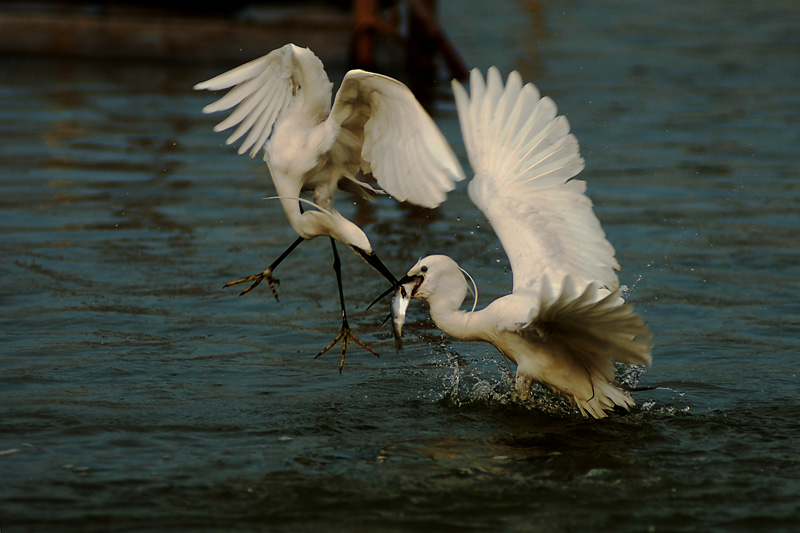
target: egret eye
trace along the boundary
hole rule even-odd
[[[422,266],[420,269],[420,270],[422,273],[426,273],[428,271],[428,267],[426,266]]]

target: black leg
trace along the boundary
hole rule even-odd
[[[330,238],[333,254],[334,261],[333,262],[333,268],[336,276],[338,288],[339,298],[341,308],[343,327],[348,327],[346,309],[343,291],[341,268],[341,263],[334,239]]]
[[[251,276],[230,282],[225,284],[223,288],[246,282],[253,282],[250,286],[241,292],[240,296],[245,294],[253,289],[266,279],[276,300],[278,300],[278,295],[275,287],[280,283],[277,279],[272,277],[273,270],[301,243],[305,240],[303,237],[298,237],[285,251],[262,272]]]
[[[341,263],[334,239],[330,237],[334,259],[333,266],[336,276],[338,288],[342,319],[342,327],[340,332],[337,336],[331,343],[318,353],[316,357],[323,355],[342,339],[342,354],[340,362],[339,371],[341,374],[346,356],[347,343],[351,340],[355,342],[376,356],[379,356],[374,350],[355,336],[351,331],[348,324],[343,289],[341,269]]]

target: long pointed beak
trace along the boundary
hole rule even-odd
[[[372,302],[366,309],[368,310],[377,303],[385,297],[394,292],[399,286],[409,282],[413,280],[415,276],[404,275],[403,277],[395,281],[394,284],[385,291]]]
[[[381,274],[391,283],[393,287],[397,286],[398,282],[397,278],[392,273],[383,263],[374,252],[369,253],[357,247],[353,247],[353,250],[366,262]]]

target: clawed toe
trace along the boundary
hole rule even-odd
[[[351,340],[377,357],[379,357],[378,353],[368,345],[356,337],[352,332],[347,324],[344,323],[340,332],[331,343],[321,350],[314,358],[318,358],[327,352],[341,340],[342,342],[342,352],[339,369],[340,375],[342,372],[346,356],[347,345]]]
[[[241,296],[249,292],[259,285],[262,281],[266,280],[275,299],[278,300],[278,294],[276,288],[279,284],[279,280],[273,277],[271,270],[268,269],[260,273],[244,278],[226,283],[222,288],[227,288],[234,285],[249,282],[254,282],[240,293]]]

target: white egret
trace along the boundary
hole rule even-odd
[[[651,363],[651,335],[642,318],[621,298],[614,249],[606,238],[585,191],[585,182],[573,178],[585,167],[575,135],[570,134],[567,119],[557,115],[556,104],[548,97],[541,98],[534,84],[522,85],[520,75],[513,71],[504,86],[497,68],[489,69],[486,82],[478,70],[471,71],[471,97],[456,80],[453,85],[462,132],[470,164],[475,174],[468,187],[470,199],[485,214],[507,253],[513,276],[513,292],[496,300],[482,310],[460,311],[469,287],[461,270],[454,260],[441,254],[420,259],[401,280],[394,298],[427,300],[433,321],[444,332],[459,339],[489,342],[517,366],[515,384],[521,399],[528,398],[533,381],[569,398],[583,414],[601,418],[616,405],[627,409],[635,404],[627,391],[615,381],[615,368],[611,360],[637,365]],[[395,302],[392,309],[404,311],[406,306]]]
[[[332,105],[332,86],[319,59],[310,50],[288,44],[269,54],[194,86],[198,90],[218,90],[232,88],[225,96],[202,109],[206,114],[235,108],[229,116],[213,129],[220,131],[239,125],[227,141],[228,145],[247,134],[238,151],[254,157],[262,149],[279,199],[289,222],[300,237],[261,273],[228,283],[226,287],[245,282],[253,282],[242,295],[266,279],[277,299],[273,271],[302,241],[323,235],[331,239],[342,314],[342,331],[318,356],[343,339],[342,368],[349,339],[376,353],[351,333],[347,320],[336,239],[346,245],[393,283],[398,282],[375,254],[365,233],[333,208],[332,201],[336,190],[345,189],[371,200],[379,192],[367,181],[373,179],[382,190],[396,199],[431,208],[436,207],[464,176],[461,166],[438,128],[406,86],[392,78],[359,70],[352,70],[347,73]],[[312,190],[312,200],[300,199],[301,191]]]

